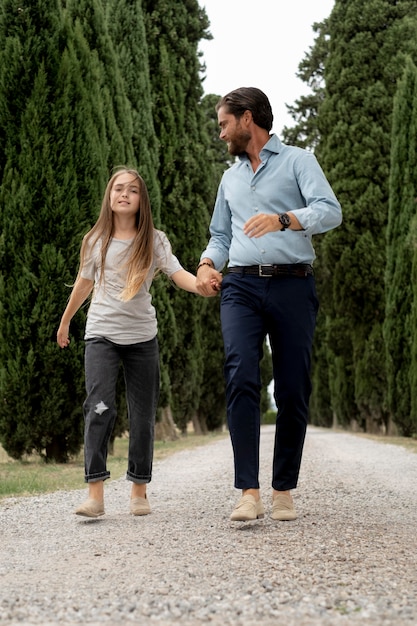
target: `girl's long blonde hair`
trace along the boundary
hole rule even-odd
[[[80,273],[84,263],[87,249],[91,249],[100,239],[101,243],[101,251],[100,284],[104,279],[104,267],[107,251],[114,231],[113,214],[110,201],[110,193],[117,177],[126,173],[132,175],[139,184],[139,209],[136,215],[137,232],[131,246],[131,250],[124,266],[127,270],[126,284],[121,294],[121,300],[129,300],[137,294],[143,283],[151,267],[153,259],[153,247],[154,227],[149,196],[145,182],[136,170],[124,167],[114,172],[107,184],[103,199],[99,216],[95,224],[85,236],[82,243],[80,254]]]

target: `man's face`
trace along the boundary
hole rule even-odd
[[[241,119],[236,118],[233,114],[227,113],[225,107],[221,107],[218,111],[218,122],[221,130],[220,131],[219,137],[227,143],[229,153],[234,156],[238,156],[246,151],[246,148],[251,138],[251,133],[246,129],[242,127]]]

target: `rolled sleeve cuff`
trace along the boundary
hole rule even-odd
[[[306,234],[311,235],[323,233],[340,225],[342,221],[342,215],[339,207],[335,205],[332,211],[328,209],[325,211],[319,211],[310,207],[301,208],[293,211],[295,216],[306,233]]]
[[[208,247],[202,254],[200,258],[200,261],[205,258],[209,258],[213,262],[214,266],[217,271],[221,271],[227,262],[227,258],[225,259],[223,254],[217,249],[212,247]]]

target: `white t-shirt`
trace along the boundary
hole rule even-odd
[[[112,239],[107,250],[103,279],[100,285],[101,245],[98,241],[93,247],[90,254],[86,257],[81,273],[82,278],[95,281],[93,294],[87,317],[85,333],[85,339],[97,337],[103,337],[117,344],[126,345],[148,341],[154,338],[157,333],[157,322],[156,313],[149,290],[156,268],[169,276],[183,268],[173,253],[168,239],[164,232],[154,229],[153,262],[145,281],[136,295],[130,301],[122,301],[120,296],[125,286],[127,270],[123,266],[130,252],[130,247],[133,240],[124,240]]]

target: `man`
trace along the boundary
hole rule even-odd
[[[225,352],[225,368],[227,416],[234,455],[235,487],[242,490],[242,496],[231,516],[232,521],[246,521],[265,517],[259,489],[260,398],[261,388],[259,365],[265,337],[269,335],[273,362],[274,396],[278,407],[272,475],[272,518],[276,520],[294,520],[297,516],[290,491],[297,485],[308,418],[308,406],[311,389],[310,372],[312,343],[318,307],[312,265],[315,257],[311,236],[337,227],[342,221],[341,208],[314,155],[306,150],[282,144],[275,134],[270,134],[273,116],[268,97],[257,88],[239,88],[224,96],[216,106],[221,139],[227,142],[229,153],[240,159],[222,175],[210,227],[211,238],[197,268],[197,289],[201,295],[214,296],[221,287],[221,321]],[[223,279],[220,272],[228,260],[228,270]]]

